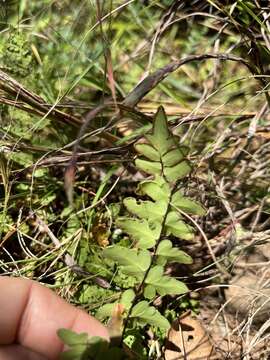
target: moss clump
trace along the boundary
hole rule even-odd
[[[11,31],[10,36],[6,42],[3,49],[3,61],[5,70],[14,75],[23,78],[29,76],[32,70],[33,57],[31,49],[30,44],[25,34],[15,29]]]

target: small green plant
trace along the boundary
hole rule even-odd
[[[146,142],[138,143],[135,147],[139,155],[135,162],[136,167],[146,173],[151,175],[153,179],[148,179],[139,183],[138,194],[143,199],[130,197],[123,200],[129,215],[117,219],[116,224],[131,238],[131,246],[127,247],[117,244],[109,246],[103,250],[103,256],[116,264],[121,273],[133,279],[134,286],[122,292],[118,302],[111,304],[106,304],[99,309],[96,315],[101,319],[111,317],[118,303],[123,307],[122,320],[123,325],[119,335],[125,343],[125,333],[136,326],[152,326],[166,331],[170,326],[169,321],[151,304],[157,296],[185,294],[189,290],[184,283],[165,274],[165,268],[169,263],[174,262],[188,264],[192,263],[192,258],[177,247],[177,239],[191,240],[193,236],[193,228],[185,222],[185,214],[203,215],[204,211],[200,204],[184,196],[180,189],[181,181],[191,170],[191,166],[187,158],[187,148],[179,145],[179,139],[170,132],[164,110],[160,107],[154,119],[153,130],[151,134],[144,135]]]

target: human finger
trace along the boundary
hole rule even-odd
[[[98,321],[83,311],[70,305],[59,297],[53,292],[47,288],[33,281],[23,279],[4,277],[0,277],[0,344],[8,344],[17,343],[38,353],[50,359],[57,359],[63,348],[63,344],[57,335],[57,330],[60,328],[70,329],[76,332],[87,332],[90,336],[93,335],[109,338],[106,328]]]
[[[13,344],[15,345],[4,345],[0,346],[0,359],[3,360],[47,360],[45,357],[30,350],[20,345],[19,345]]]

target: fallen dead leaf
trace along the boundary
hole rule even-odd
[[[191,316],[190,313],[187,313],[182,316],[173,322],[168,334],[165,346],[165,360],[176,360],[180,359],[191,360],[207,360],[215,358],[213,348],[213,346],[210,341],[207,334],[199,320]]]

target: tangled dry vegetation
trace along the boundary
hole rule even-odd
[[[155,333],[139,331],[143,345],[142,356],[149,352],[154,341],[158,344],[152,358],[181,359],[188,353],[188,359],[269,359],[270,295],[269,285],[270,237],[270,199],[269,195],[270,159],[269,91],[270,23],[268,1],[216,0],[106,1],[55,1],[29,2],[21,0],[7,2],[2,9],[1,39],[0,88],[1,119],[0,160],[1,173],[0,266],[2,274],[28,277],[47,284],[69,301],[95,313],[99,305],[117,297],[118,290],[110,287],[112,280],[100,264],[99,251],[117,241],[126,242],[126,236],[115,226],[115,220],[121,211],[123,198],[135,194],[137,183],[146,175],[134,166],[135,153],[134,146],[151,127],[154,113],[161,104],[168,117],[171,131],[180,137],[180,144],[188,147],[193,170],[183,183],[185,194],[201,203],[206,210],[206,215],[190,217],[188,221],[197,230],[193,241],[180,241],[181,248],[193,258],[193,265],[173,265],[167,268],[168,273],[183,280],[190,290],[187,295],[164,300],[170,310],[175,311],[171,320],[173,324],[166,341]],[[129,280],[118,275],[118,280],[122,285]],[[156,307],[162,307],[163,298],[156,299]]]

